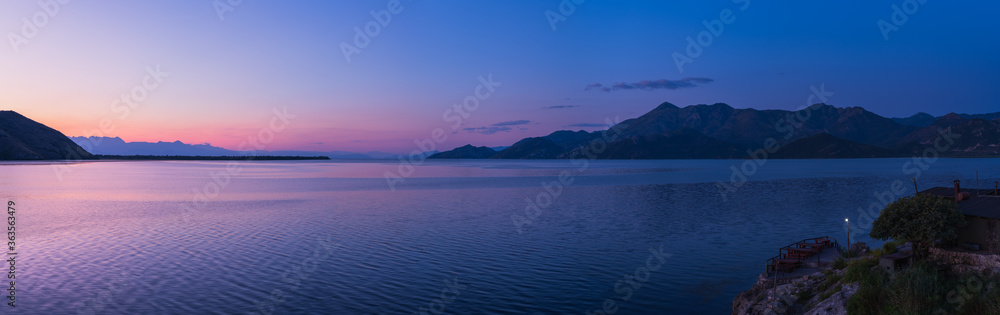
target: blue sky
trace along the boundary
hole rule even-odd
[[[922,111],[941,116],[949,112],[979,113],[1000,111],[991,92],[1000,82],[998,23],[994,17],[1000,4],[966,1],[867,1],[863,3],[767,1],[583,1],[553,27],[545,12],[559,12],[574,1],[399,1],[399,9],[360,52],[346,61],[341,43],[353,44],[356,31],[376,19],[369,13],[385,10],[392,1],[277,1],[245,0],[220,15],[211,1],[91,1],[64,3],[30,39],[23,34],[25,22],[46,9],[35,2],[5,2],[0,13],[0,26],[9,41],[0,50],[0,104],[71,135],[86,135],[103,119],[113,119],[115,131],[104,133],[131,141],[180,141],[232,147],[265,126],[274,108],[299,115],[270,145],[270,149],[284,149],[410,152],[414,139],[425,138],[437,127],[449,132],[440,150],[467,144],[497,146],[562,129],[598,130],[606,119],[637,117],[665,100],[678,105],[724,102],[738,108],[795,109],[804,105],[814,85],[834,94],[826,102],[840,107],[860,106],[887,117],[906,116]],[[149,66],[159,66],[170,75],[123,119],[109,108],[116,98],[141,83]],[[454,131],[444,118],[448,109],[474,94],[482,76],[501,83]],[[697,38],[721,13],[733,20],[680,72],[671,54],[686,52],[689,37]],[[913,11],[902,24],[892,24],[893,5]],[[877,25],[880,19],[896,27],[885,38]],[[634,89],[585,89],[591,84],[616,85]],[[12,45],[12,35],[23,36],[27,41]]]

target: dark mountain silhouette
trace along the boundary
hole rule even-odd
[[[895,149],[900,156],[915,156],[922,155],[929,150],[941,156],[958,157],[995,157],[1000,156],[1000,122],[977,118],[965,119],[951,113],[929,126],[921,129],[906,137],[907,142]]]
[[[718,103],[711,105],[696,105],[679,108],[669,103],[663,103],[652,111],[637,118],[621,122],[627,126],[622,133],[626,137],[661,134],[681,128],[691,128],[706,136],[749,147],[760,146],[768,137],[790,141],[820,132],[826,132],[837,137],[875,146],[893,145],[893,141],[913,131],[916,127],[902,125],[858,107],[840,108],[823,104],[817,104],[798,111],[743,109],[735,109],[726,104]]]
[[[954,113],[950,113],[937,119],[929,125],[914,131],[902,138],[897,142],[897,146],[911,146],[929,139],[932,140],[938,136],[940,130],[949,128],[969,121]]]
[[[879,147],[859,143],[848,140],[838,138],[827,133],[819,133],[812,136],[796,140],[788,144],[783,146],[777,151],[769,155],[771,158],[786,159],[805,159],[828,158],[881,158],[893,156],[890,150]]]
[[[488,147],[475,147],[471,145],[467,145],[448,151],[437,153],[429,156],[428,158],[435,159],[482,159],[489,158],[495,155],[498,152]]]
[[[593,146],[582,149],[576,149],[561,156],[565,158],[587,158],[588,151],[599,159],[701,159],[705,158],[716,159],[723,159],[738,158],[746,155],[746,149],[740,146],[731,143],[706,136],[691,128],[683,128],[660,135],[657,134],[631,137],[626,139],[609,143],[603,151],[595,152]]]
[[[1000,119],[1000,112],[994,112],[996,113],[978,114],[957,114],[961,117],[967,119],[977,119],[992,120],[996,120]]]
[[[920,112],[909,117],[903,118],[892,118],[892,120],[900,124],[905,125],[920,127],[925,127],[930,125],[939,118],[923,112]]]
[[[906,118],[892,118],[893,121],[905,125],[909,125],[919,127],[925,127],[929,126],[945,116],[935,117],[926,113],[921,112]],[[952,113],[964,119],[973,119],[977,118],[987,120],[1000,120],[1000,111],[995,113],[979,114],[958,114]]]
[[[589,140],[593,138],[594,134],[581,130],[576,132],[564,130],[556,131],[544,137],[566,150],[570,150],[588,142]]]
[[[93,156],[60,132],[12,111],[0,111],[0,160],[64,160],[93,159]]]
[[[936,118],[923,112],[907,118],[885,118],[859,107],[840,108],[824,104],[816,104],[798,111],[776,110],[737,109],[722,103],[681,107],[664,102],[646,114],[624,121],[612,127],[620,139],[607,144],[607,150],[596,154],[596,158],[623,159],[721,158],[746,158],[749,151],[762,148],[769,141],[774,141],[783,147],[770,157],[777,158],[861,158],[921,155],[940,135],[940,130],[947,130],[963,136],[940,155],[945,156],[1000,156],[1000,113],[971,115],[963,114],[951,114]],[[524,139],[497,153],[493,158],[567,158],[585,153],[578,147],[587,146],[600,137],[601,132],[569,131],[555,131],[547,136]]]
[[[510,147],[496,153],[490,158],[499,159],[553,159],[566,150],[548,138],[542,137],[534,137],[520,140]]]

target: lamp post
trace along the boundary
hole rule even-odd
[[[850,250],[850,241],[849,222],[849,218],[845,218],[845,224],[847,227],[846,231],[847,231],[847,247],[848,253]]]

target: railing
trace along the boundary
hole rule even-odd
[[[823,247],[834,247],[840,250],[839,243],[836,239],[825,236],[822,237],[807,238],[780,248],[778,255],[767,260],[765,272],[767,273],[778,270],[778,260],[782,259],[791,258],[796,259],[797,262],[801,262],[813,254],[817,255],[820,253],[814,253],[802,256],[802,254],[792,253],[793,252],[792,248],[803,248],[805,244],[820,244],[825,243]],[[800,252],[798,249],[793,251]],[[827,242],[822,242],[821,240],[825,240]]]

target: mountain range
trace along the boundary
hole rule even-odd
[[[737,109],[722,103],[681,107],[665,102],[644,115],[618,123],[606,131],[591,132],[561,130],[542,137],[525,138],[491,155],[483,148],[469,145],[430,156],[434,158],[555,159],[587,156],[602,159],[721,159],[744,158],[755,151],[767,148],[771,158],[813,159],[818,158],[871,158],[916,156],[938,144],[937,153],[942,156],[959,157],[1000,157],[1000,112],[988,114],[949,114],[938,118],[922,112],[906,118],[886,118],[859,107],[840,108],[825,104],[816,104],[797,111],[775,110]]]
[[[1000,112],[984,114],[947,114],[938,118],[922,112],[906,118],[885,118],[859,107],[840,108],[824,104],[817,104],[797,111],[775,110],[737,109],[722,103],[681,107],[665,102],[643,115],[614,124],[609,130],[595,132],[560,130],[545,136],[525,138],[507,147],[478,147],[467,145],[445,152],[424,152],[425,156],[436,159],[551,159],[584,157],[603,159],[722,159],[745,158],[755,152],[766,149],[770,158],[864,158],[924,156],[930,151],[940,156],[953,157],[1000,157]],[[93,159],[93,155],[200,156],[237,156],[246,153],[203,144],[187,144],[180,142],[128,142],[116,137],[68,137],[55,130],[12,111],[0,111],[0,160]],[[327,156],[334,159],[395,159],[397,154],[378,152],[359,153],[339,151],[256,151],[256,156]]]
[[[0,111],[0,160],[58,160],[93,159],[92,155],[70,140],[60,132],[12,111]]]
[[[92,137],[70,137],[71,140],[93,154],[106,155],[120,155],[124,156],[137,155],[162,156],[166,155],[175,156],[238,156],[245,152],[230,150],[208,144],[187,144],[180,141],[168,142],[127,142],[118,137]],[[398,154],[374,151],[365,153],[360,153],[341,151],[298,151],[290,150],[274,151],[258,150],[253,155],[262,156],[326,156],[332,159],[394,159]]]

